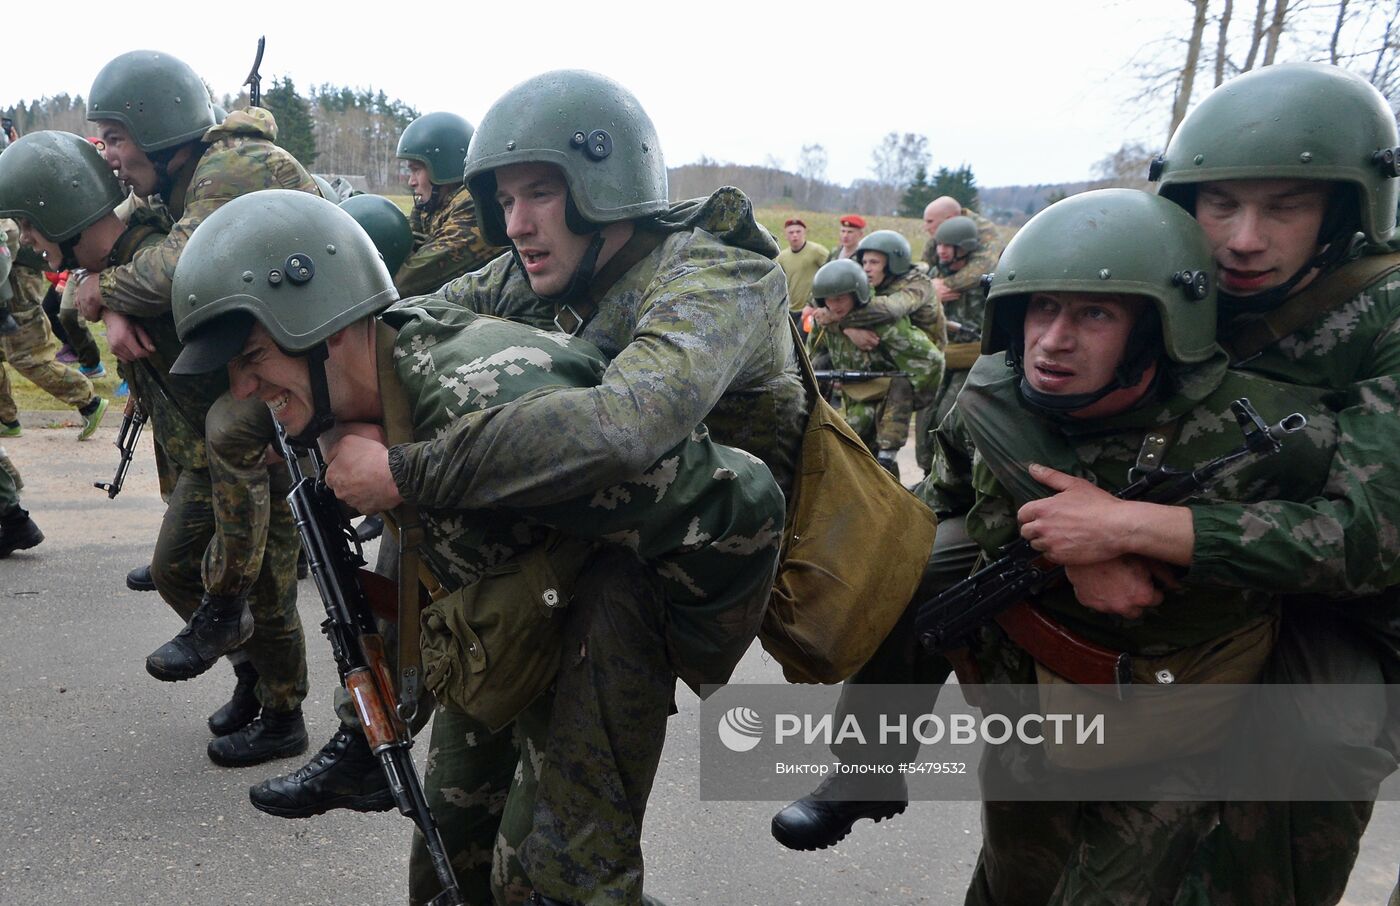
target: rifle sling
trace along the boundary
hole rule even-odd
[[[1089,642],[1053,620],[1028,602],[1022,601],[996,616],[995,620],[1011,639],[1043,666],[1069,681],[1078,684],[1115,687],[1119,700],[1123,698],[1131,681],[1131,655],[1111,650]]]
[[[398,569],[398,633],[399,711],[404,720],[410,722],[422,689],[420,608],[421,604],[419,575],[421,566],[419,549],[426,539],[416,506],[405,503],[395,508],[391,516],[398,529],[399,552]],[[414,442],[410,404],[394,370],[394,344],[397,333],[381,321],[376,321],[377,371],[387,444],[391,446]]]
[[[1264,317],[1244,323],[1227,339],[1219,340],[1229,355],[1231,367],[1251,359],[1276,342],[1343,305],[1376,281],[1400,269],[1400,251],[1359,258],[1320,278]]]

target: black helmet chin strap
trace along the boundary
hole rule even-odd
[[[306,352],[312,393],[313,410],[311,418],[304,430],[294,437],[289,437],[289,441],[297,447],[308,448],[315,443],[319,435],[334,424],[335,418],[331,409],[325,365],[328,355],[328,345],[323,342]]]
[[[59,270],[72,270],[80,266],[76,256],[76,245],[81,239],[81,232],[58,244],[61,254]]]
[[[601,230],[595,230],[589,244],[564,289],[554,294],[537,294],[539,298],[556,306],[571,305],[585,301],[588,297],[588,291],[597,267],[597,261],[604,244],[604,239]],[[525,273],[524,265],[518,250],[512,247],[512,254],[518,267]]]

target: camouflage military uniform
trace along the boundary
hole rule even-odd
[[[393,277],[401,298],[433,292],[454,278],[479,268],[504,250],[488,244],[482,236],[471,195],[461,183],[434,187],[431,206],[415,204],[410,216],[410,226],[414,234],[414,249]]]
[[[985,357],[973,368],[962,396],[938,431],[939,451],[924,494],[941,509],[972,504],[966,519],[968,533],[989,555],[1018,535],[1016,512],[1023,503],[1052,493],[1025,474],[1019,463],[1034,460],[1091,480],[1109,491],[1122,488],[1147,436],[1165,431],[1175,436],[1162,459],[1167,468],[1192,468],[1239,445],[1240,437],[1228,405],[1235,397],[1249,397],[1267,420],[1300,410],[1310,418],[1306,433],[1288,438],[1280,455],[1255,462],[1203,493],[1202,501],[1265,497],[1305,502],[1321,491],[1340,430],[1321,393],[1226,370],[1223,354],[1200,365],[1173,366],[1175,395],[1093,423],[1031,417],[1017,399],[1020,376],[1009,373],[999,357]],[[1146,904],[1170,902],[1189,867],[1191,855],[1218,818],[1219,803],[1041,803],[985,802],[983,851],[967,898],[968,903],[1081,903]],[[1269,641],[1277,622],[1278,596],[1257,589],[1197,584],[1189,575],[1183,587],[1137,621],[1102,614],[1080,606],[1067,585],[1048,591],[1037,603],[1053,619],[1095,643],[1146,659],[1214,645],[1233,634],[1256,633]],[[985,678],[993,682],[1035,683],[1031,658],[993,626],[985,629],[974,647]],[[1019,775],[1024,766],[994,755],[982,763],[984,783]]]
[[[18,470],[8,456],[3,447],[0,447],[0,518],[6,515],[19,506],[19,492],[22,488],[22,482]]]
[[[949,328],[948,365],[943,384],[933,405],[920,412],[916,425],[916,458],[918,465],[927,472],[931,469],[933,431],[948,411],[961,388],[972,363],[980,353],[980,342],[986,293],[981,286],[981,278],[995,269],[1004,244],[996,226],[976,213],[963,208],[962,215],[970,217],[977,223],[979,247],[958,271],[950,271],[938,261],[935,242],[930,238],[924,249],[923,260],[928,266],[930,275],[942,281],[945,288],[959,292],[958,300],[942,303],[947,320],[958,325],[957,329]]]
[[[819,327],[809,336],[808,347],[815,368],[873,371],[903,371],[913,376],[889,378],[888,392],[880,396],[860,393],[860,383],[847,388],[839,408],[846,420],[872,451],[901,449],[907,440],[913,412],[935,396],[942,376],[943,354],[923,331],[916,328],[906,319],[875,328],[881,343],[873,350],[865,353],[841,331],[845,321]]]
[[[248,595],[257,629],[245,648],[260,676],[255,692],[261,704],[279,712],[297,708],[307,691],[304,635],[295,606],[297,535],[285,497],[289,486],[284,466],[269,468],[264,457],[273,435],[271,416],[260,401],[237,402],[227,395],[227,375],[170,376],[169,369],[180,349],[170,314],[169,294],[175,263],[198,222],[233,197],[263,188],[291,188],[315,193],[316,185],[291,155],[274,145],[276,125],[268,111],[256,108],[235,112],[203,137],[207,147],[175,175],[168,211],[176,220],[167,233],[146,234],[139,249],[129,249],[130,261],[104,270],[99,279],[104,307],[137,319],[157,346],[157,353],[130,368],[133,389],[151,413],[158,444],[178,472],[152,562],[152,572],[163,598],[187,622],[205,594],[233,597]],[[138,207],[132,221],[134,227],[160,214]]]
[[[577,538],[620,545],[614,557],[639,557],[649,565],[648,595],[665,595],[665,648],[680,669],[704,664],[692,682],[725,678],[754,638],[776,565],[784,508],[783,498],[764,465],[750,454],[713,444],[702,425],[650,467],[613,486],[550,505],[521,509],[519,518],[480,518],[456,509],[424,510],[426,563],[447,591],[484,581],[528,548],[544,543],[552,529]],[[471,313],[447,303],[415,298],[386,311],[383,319],[400,330],[395,341],[396,371],[407,392],[417,439],[430,440],[463,414],[501,405],[537,389],[596,386],[608,363],[585,341]],[[547,698],[533,706],[511,740],[508,731],[495,733],[468,717],[444,707],[435,721],[429,757],[428,795],[472,900],[485,899],[495,822],[505,810],[494,884],[499,902],[520,901],[531,886],[516,851],[530,829],[538,762],[544,757],[551,706]],[[412,874],[415,901],[427,901],[438,889],[420,837],[415,844]],[[515,788],[504,760],[514,760],[516,744],[524,755]],[[670,696],[670,683],[650,687],[652,695]],[[595,769],[593,763],[560,765],[561,770]],[[595,726],[587,734],[594,741],[602,731]]]
[[[1270,378],[1328,391],[1343,432],[1328,478],[1327,497],[1310,503],[1271,502],[1247,505],[1192,506],[1197,545],[1188,579],[1237,587],[1254,587],[1303,596],[1286,601],[1279,657],[1268,674],[1276,682],[1400,683],[1396,654],[1400,632],[1395,586],[1400,583],[1400,547],[1394,503],[1397,470],[1389,467],[1400,433],[1394,414],[1400,404],[1400,276],[1391,274],[1307,326],[1279,340],[1238,367]],[[1296,802],[1292,803],[1227,803],[1222,818],[1222,832],[1211,838],[1199,861],[1207,864],[1205,889],[1183,896],[1179,903],[1272,904],[1335,902],[1342,895],[1373,807],[1370,802]],[[1395,743],[1362,738],[1342,741],[1354,758],[1393,764]],[[1343,651],[1356,647],[1358,635],[1363,649],[1386,651],[1379,674],[1374,673],[1374,652],[1351,658],[1328,656],[1328,643]],[[1223,330],[1227,338],[1242,324],[1236,322]],[[1248,885],[1238,883],[1243,871],[1253,879]],[[1337,601],[1342,594],[1367,596]]]
[[[704,200],[677,205],[656,218],[635,222],[637,235],[616,254],[638,259],[616,279],[592,287],[597,309],[578,334],[598,347],[609,364],[598,387],[560,390],[460,418],[444,436],[390,462],[397,486],[419,508],[547,505],[616,485],[644,469],[705,422],[715,440],[759,456],[784,490],[790,489],[807,409],[790,337],[785,278],[773,260],[777,245],[755,221],[747,198],[728,188]],[[565,628],[565,651],[581,653],[560,668],[531,832],[519,852],[532,883],[542,894],[572,902],[639,902],[642,883],[639,829],[660,754],[675,676],[698,676],[667,651],[661,619],[663,593],[653,574],[634,559],[606,552],[581,575]],[[474,309],[513,312],[512,317],[554,319],[553,305],[534,296],[512,257],[505,256],[443,288],[444,296]]]
[[[994,270],[1005,243],[1000,229],[992,222],[978,213],[964,207],[959,214],[973,220],[977,227],[979,250],[969,257],[967,266],[960,270],[958,274],[944,280],[948,288],[960,291],[976,284],[984,274]],[[921,258],[930,273],[936,272],[939,265],[935,242],[931,236],[925,243]]]
[[[33,252],[20,250],[18,226],[12,220],[0,220],[5,236],[3,254],[6,260],[7,279],[0,278],[0,296],[6,296],[13,316],[20,328],[18,332],[0,337],[0,422],[15,423],[19,416],[11,393],[8,376],[2,363],[6,361],[21,374],[65,404],[78,408],[90,405],[96,399],[91,381],[76,369],[56,361],[59,348],[40,305],[46,289],[41,259],[25,262]]]

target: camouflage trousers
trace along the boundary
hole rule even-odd
[[[933,434],[937,427],[947,414],[966,380],[969,371],[948,369],[945,373],[934,400],[930,405],[918,410],[915,415],[915,424],[916,462],[925,473],[931,472],[933,452],[935,445]]]
[[[1299,730],[1291,756],[1295,761],[1311,751],[1304,762],[1289,767],[1321,782],[1342,772],[1374,789],[1395,769],[1400,705],[1391,693],[1400,688],[1399,646],[1400,614],[1394,589],[1373,598],[1341,602],[1334,608],[1312,600],[1289,601],[1285,607],[1280,636],[1265,675],[1265,682],[1298,684],[1299,694],[1284,718]],[[1224,805],[1221,824],[1194,859],[1192,874],[1175,902],[1181,906],[1299,906],[1337,902],[1342,898],[1373,808],[1373,801],[1232,802]],[[1362,707],[1363,720],[1336,720],[1330,707],[1307,700],[1306,684],[1344,684],[1375,693]]]
[[[17,469],[6,453],[3,447],[0,447],[0,516],[7,515],[19,506],[20,499],[19,492],[22,487],[22,482]]]
[[[532,891],[578,906],[644,903],[641,829],[673,705],[676,676],[667,656],[662,625],[664,599],[655,576],[628,552],[609,548],[599,553],[580,576],[569,608],[563,643],[564,657],[553,691],[525,710],[512,727],[491,735],[464,717],[440,710],[434,726],[426,787],[453,862],[464,866],[458,881],[479,896],[485,880],[499,903],[519,903]],[[438,891],[420,839],[416,839],[410,863],[411,902],[423,903]]]
[[[1201,843],[1220,819],[1220,802],[1007,802],[1000,794],[986,795],[988,791],[1014,789],[1017,785],[1054,783],[1053,777],[1045,777],[1044,749],[1012,744],[988,748],[979,767],[979,780],[985,796],[982,808],[983,844],[965,900],[966,906],[1163,906],[1173,903]],[[1039,703],[1014,700],[1035,682],[1034,663],[1025,652],[1008,642],[998,629],[988,627],[977,646],[977,661],[987,682],[1024,684],[1006,689],[1010,698],[992,708],[1011,715],[1017,708],[1036,709]]]
[[[290,483],[286,467],[265,465],[266,446],[272,430],[267,406],[256,400],[240,403],[227,394],[213,404],[206,419],[206,442],[211,470],[181,469],[171,491],[152,562],[152,571],[159,593],[184,621],[189,619],[206,593],[228,596],[249,596],[256,632],[243,649],[259,673],[256,695],[263,706],[283,711],[298,707],[308,690],[304,635],[296,605],[296,562],[300,544],[286,496]]]
[[[76,356],[81,365],[91,368],[100,363],[100,351],[86,322],[81,316],[76,307],[73,293],[64,292],[58,314],[58,320],[66,336],[68,345]]]
[[[80,408],[95,399],[92,383],[77,370],[55,360],[59,348],[41,308],[37,306],[26,308],[14,307],[13,314],[20,327],[17,333],[0,337],[0,362],[7,361],[18,372],[45,391],[67,405]],[[8,374],[0,363],[0,421],[13,422],[18,419],[18,411],[12,395]]]
[[[890,379],[890,388],[882,399],[865,401],[845,400],[843,414],[851,428],[861,437],[871,451],[901,449],[907,441],[914,407],[914,391],[908,378],[899,377]]]

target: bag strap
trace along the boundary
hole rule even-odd
[[[399,542],[398,573],[398,630],[399,714],[406,721],[411,721],[421,692],[422,677],[420,639],[421,635],[420,612],[421,600],[419,587],[420,557],[419,550],[426,537],[415,505],[404,503],[394,509],[392,517],[398,528]],[[394,368],[394,345],[398,333],[381,321],[376,321],[376,338],[378,381],[387,443],[392,446],[413,442],[411,410],[404,388]]]
[[[1400,251],[1362,257],[1319,279],[1264,317],[1244,324],[1229,338],[1220,341],[1230,356],[1230,365],[1234,366],[1254,357],[1277,341],[1310,324],[1323,315],[1345,304],[1374,282],[1400,269]]]

